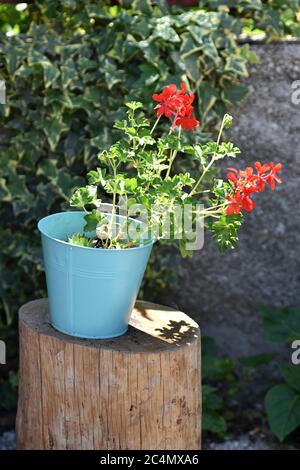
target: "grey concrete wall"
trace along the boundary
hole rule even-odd
[[[255,305],[262,304],[276,307],[291,306],[300,306],[300,156],[300,105],[292,104],[291,97],[293,91],[291,85],[294,80],[300,80],[300,44],[277,44],[252,46],[261,60],[261,65],[251,66],[249,78],[245,81],[250,85],[252,93],[235,116],[231,139],[242,149],[242,156],[229,164],[241,168],[258,160],[263,162],[274,161],[283,163],[282,184],[274,193],[270,190],[258,195],[256,209],[245,217],[245,222],[240,233],[238,248],[223,255],[219,253],[215,243],[206,236],[204,250],[196,252],[192,260],[184,261],[180,290],[175,295],[175,302],[188,313],[198,320],[203,332],[216,337],[223,350],[233,354],[254,354],[267,348],[267,341],[263,338],[260,317]]]

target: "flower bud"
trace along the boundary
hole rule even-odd
[[[233,117],[231,115],[227,114],[225,114],[223,120],[223,124],[225,129],[230,128],[232,127]]]

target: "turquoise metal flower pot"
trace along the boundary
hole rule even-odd
[[[58,213],[45,217],[37,224],[41,233],[51,320],[52,325],[58,330],[66,334],[79,337],[103,339],[119,336],[126,332],[131,312],[135,302],[153,245],[152,242],[134,248],[122,249],[97,249],[72,245],[67,242],[69,236],[75,233],[83,233],[85,224],[84,212],[73,212]],[[123,219],[122,215],[116,218]]]

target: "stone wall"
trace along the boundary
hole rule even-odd
[[[257,207],[253,213],[246,215],[246,220],[240,233],[238,248],[221,255],[213,241],[207,235],[203,250],[195,253],[193,259],[184,262],[180,291],[175,294],[175,301],[180,307],[199,321],[203,333],[216,337],[223,350],[235,355],[256,353],[267,349],[267,343],[262,334],[260,315],[257,310],[257,304],[279,307],[288,306],[300,306],[300,144],[300,105],[292,104],[292,82],[300,79],[300,44],[279,43],[270,45],[254,45],[253,48],[260,58],[262,64],[251,67],[249,77],[246,81],[251,88],[251,93],[235,116],[231,139],[242,149],[242,156],[234,162],[236,167],[241,168],[258,160],[267,162],[271,160],[283,163],[282,179],[284,183],[273,193],[269,190],[259,196]]]

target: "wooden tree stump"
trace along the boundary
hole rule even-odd
[[[200,448],[201,413],[200,408],[200,332],[197,324],[184,313],[166,307],[146,302],[137,302],[132,314],[131,325],[126,335],[110,340],[86,340],[64,335],[53,329],[49,322],[47,299],[40,299],[26,304],[19,311],[20,350],[20,382],[17,421],[17,449],[46,449],[151,450],[184,449],[195,450]]]

